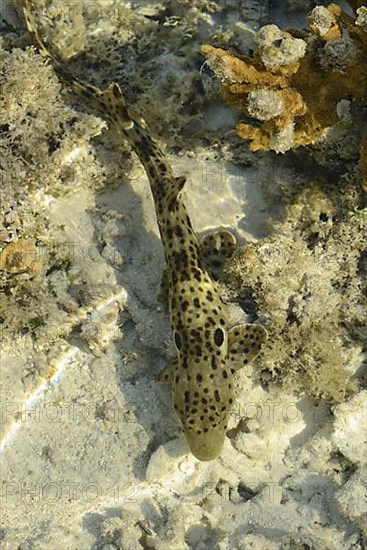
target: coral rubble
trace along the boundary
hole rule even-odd
[[[242,302],[249,303],[252,308],[258,311],[265,325],[269,328],[270,340],[263,354],[263,370],[259,375],[260,380],[264,376],[288,389],[338,402],[358,391],[357,372],[364,357],[359,354],[367,345],[365,329],[367,301],[364,263],[366,254],[367,215],[365,210],[338,214],[332,198],[314,186],[298,192],[293,204],[288,205],[282,219],[271,223],[273,234],[268,238],[239,249],[226,266],[227,280],[239,294]]]

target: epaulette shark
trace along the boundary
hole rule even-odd
[[[98,106],[98,111],[131,146],[144,166],[153,195],[158,225],[163,246],[166,265],[165,278],[168,288],[168,301],[170,321],[178,357],[170,362],[159,376],[160,382],[172,384],[173,405],[193,455],[203,461],[213,460],[220,455],[225,439],[230,414],[235,401],[234,376],[236,372],[255,358],[259,353],[262,345],[267,339],[267,331],[263,326],[256,324],[243,324],[229,327],[227,306],[222,299],[219,286],[206,269],[202,252],[181,195],[185,182],[185,177],[176,177],[164,153],[151,135],[144,121],[131,117],[119,85],[114,82],[103,91],[77,79],[64,68],[63,64],[48,51],[40,38],[33,16],[29,0],[23,0],[23,9],[28,29],[33,42],[42,55],[50,59],[61,76],[72,84],[77,91],[93,101]],[[233,243],[231,234],[225,231],[206,238],[206,248],[210,242],[217,242],[217,249]]]

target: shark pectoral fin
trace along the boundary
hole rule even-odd
[[[231,232],[223,230],[213,232],[203,237],[200,241],[200,246],[205,264],[208,270],[215,279],[219,278],[226,261],[232,256],[236,248],[236,238]]]
[[[157,301],[166,306],[168,305],[168,301],[169,285],[168,271],[165,267],[162,272],[161,278],[158,289],[157,294]]]
[[[157,380],[162,384],[172,384],[175,372],[178,366],[178,362],[177,358],[168,361],[167,365],[164,368],[157,376]]]
[[[265,343],[269,335],[263,326],[254,324],[244,324],[233,327],[228,333],[228,364],[231,369],[235,371],[239,370],[254,359],[259,353],[263,344]]]
[[[234,251],[236,247],[236,239],[234,235],[230,231],[222,230],[220,231],[215,231],[206,235],[200,240],[200,244],[202,249],[203,254],[218,253],[222,254],[228,258]]]

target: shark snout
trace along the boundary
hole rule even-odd
[[[198,459],[202,461],[209,461],[218,457],[221,453],[225,438],[225,430],[220,428],[213,429],[208,429],[207,433],[202,430],[189,431],[185,429],[184,432],[192,454]]]

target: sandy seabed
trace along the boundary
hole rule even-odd
[[[264,367],[261,356],[248,372],[240,371],[236,380],[238,396],[221,458],[201,464],[189,452],[173,413],[169,389],[158,384],[155,377],[173,352],[168,314],[155,298],[164,262],[148,181],[137,159],[110,139],[105,123],[92,112],[84,112],[79,101],[65,90],[53,70],[30,46],[22,21],[9,1],[4,3],[1,55],[3,88],[0,106],[1,156],[4,172],[1,194],[2,208],[1,244],[27,241],[25,269],[2,270],[1,341],[1,548],[5,550],[95,549],[149,549],[360,550],[366,547],[367,476],[366,471],[367,392],[361,384],[340,402],[316,398],[311,390],[297,391],[288,384],[259,383],[259,373]],[[272,11],[259,2],[145,2],[125,3],[99,0],[81,23],[79,10],[65,2],[66,20],[80,27],[74,32],[57,17],[53,37],[59,48],[84,49],[91,35],[91,66],[76,59],[74,70],[85,70],[84,79],[93,78],[101,66],[103,84],[114,79],[109,72],[122,54],[121,82],[127,86],[126,95],[166,146],[175,173],[188,175],[184,195],[196,232],[200,235],[221,227],[233,230],[240,244],[266,242],[270,234],[269,218],[283,213],[282,195],[295,185],[306,187],[310,179],[293,157],[250,154],[233,132],[239,113],[221,103],[214,77],[203,70],[197,47],[206,42],[234,48],[250,48],[254,32],[269,21],[284,26],[305,17],[294,2]],[[343,348],[351,375],[358,375],[365,361],[365,348],[351,345]],[[103,44],[115,38],[115,49]]]

